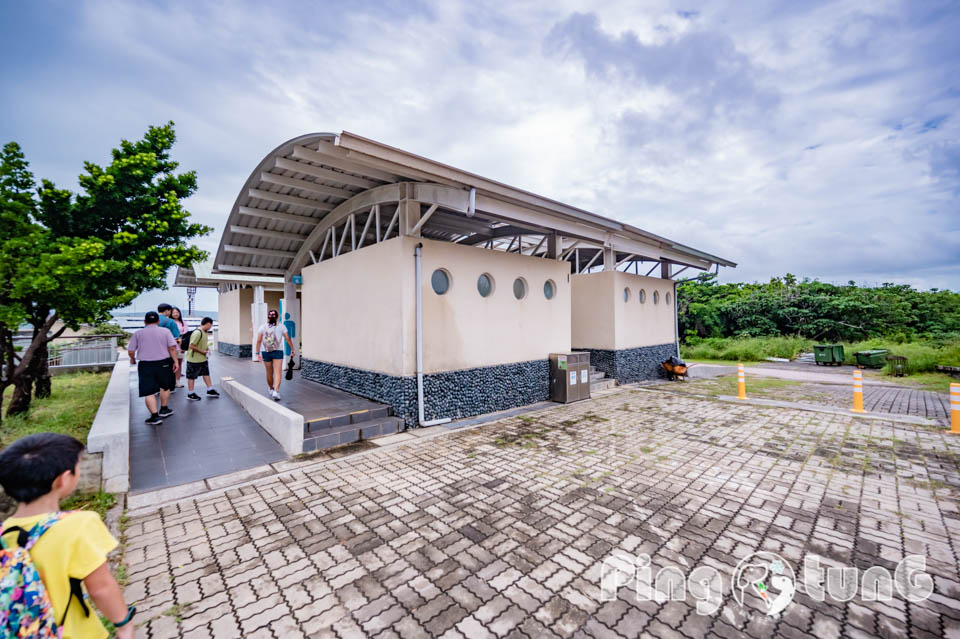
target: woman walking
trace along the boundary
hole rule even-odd
[[[176,323],[179,328],[180,335],[185,335],[188,331],[187,326],[182,316],[182,314],[179,308],[174,306],[171,312],[170,318]],[[176,381],[176,388],[183,388],[182,378],[184,374],[184,368],[183,364],[184,358],[184,354],[178,342],[178,347],[179,357],[178,361],[179,371]]]
[[[280,400],[279,388],[281,383],[284,355],[283,344],[285,340],[291,351],[291,357],[295,357],[295,348],[284,325],[278,321],[279,313],[275,310],[270,310],[267,315],[267,323],[260,327],[257,338],[257,348],[258,356],[265,365],[266,379],[271,397],[276,401]]]

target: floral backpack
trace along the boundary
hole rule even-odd
[[[45,587],[31,558],[29,552],[38,539],[57,522],[72,513],[68,512],[57,512],[37,523],[28,531],[16,526],[4,529],[0,538],[0,639],[51,638],[61,636],[61,630],[56,621],[52,604]],[[3,539],[3,535],[18,531],[17,543],[12,547]]]

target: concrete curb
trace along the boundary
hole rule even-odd
[[[778,400],[772,400],[756,398],[749,398],[745,400],[740,400],[734,396],[721,395],[717,396],[702,395],[665,389],[651,389],[637,388],[633,390],[653,392],[664,392],[684,397],[713,401],[717,401],[762,407],[771,407],[784,408],[829,414],[848,416],[854,418],[872,419],[898,423],[903,423],[940,429],[944,426],[935,420],[923,417],[885,413],[855,413],[849,410],[845,409]]]
[[[855,418],[878,420],[940,428],[942,426],[937,421],[922,417],[896,414],[871,412],[865,413],[855,413],[848,409],[815,406],[807,404],[777,400],[755,399],[739,400],[735,397],[721,395],[716,398],[721,401],[759,406],[785,408],[830,414],[843,415]]]
[[[102,453],[102,481],[103,491],[114,493],[124,493],[129,490],[130,402],[129,376],[130,372],[130,365],[125,353],[119,356],[111,374],[110,379],[87,438],[87,450],[92,453]]]
[[[291,456],[303,453],[303,439],[304,421],[303,416],[254,391],[230,377],[222,377],[221,382],[222,389],[236,402],[268,433],[278,442],[286,453]]]

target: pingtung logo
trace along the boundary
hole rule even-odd
[[[789,606],[798,590],[816,601],[824,601],[825,597],[841,602],[850,601],[859,591],[863,601],[891,601],[895,592],[908,601],[919,604],[934,592],[934,581],[926,571],[926,558],[921,555],[908,555],[899,562],[893,575],[885,566],[871,566],[861,573],[856,566],[821,566],[821,558],[811,554],[805,555],[800,582],[791,565],[779,554],[768,551],[755,551],[743,558],[733,570],[730,587],[734,599],[743,609],[760,610],[767,616],[777,617]],[[617,600],[619,588],[633,584],[637,601],[654,601],[660,603],[685,600],[689,597],[696,599],[696,612],[702,615],[713,615],[723,606],[724,581],[719,571],[711,566],[702,565],[685,571],[675,566],[664,566],[655,571],[649,554],[632,555],[617,551],[602,562],[600,577],[600,602]]]
[[[793,600],[796,590],[796,576],[789,564],[778,554],[765,551],[759,551],[750,554],[740,561],[733,572],[732,590],[734,599],[743,607],[748,597],[755,596],[759,598],[762,608],[767,616],[775,616],[781,613]]]

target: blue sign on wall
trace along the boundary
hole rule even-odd
[[[302,275],[298,274],[297,275],[293,275],[291,278],[292,282],[293,283],[297,285],[301,285],[303,281]]]

